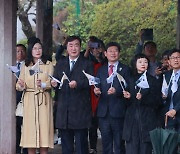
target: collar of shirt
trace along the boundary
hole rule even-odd
[[[16,60],[16,64],[20,63],[21,64],[25,61],[19,61],[21,62],[17,61]]]
[[[71,65],[71,61],[74,61],[76,64],[76,62],[79,57],[77,57],[77,58],[73,60],[69,58],[69,62]]]
[[[71,60],[69,57],[69,61],[70,71],[72,68],[72,61],[74,61],[75,63],[73,64],[75,64],[77,60],[79,57],[75,58],[77,59]]]
[[[119,63],[118,61],[113,64],[108,63],[108,69],[109,71],[109,66],[112,65],[114,66],[113,71],[113,72],[117,72],[117,67]]]
[[[175,74],[174,69],[172,74],[175,76],[177,82],[180,76],[180,68]]]
[[[26,61],[19,61],[21,62],[17,61],[16,62],[16,66],[19,62],[20,63],[19,67],[21,68],[22,64]]]

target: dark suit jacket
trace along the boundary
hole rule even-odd
[[[56,120],[56,127],[62,129],[82,129],[87,128],[90,126],[91,120],[91,113],[90,92],[90,88],[88,80],[84,74],[82,73],[83,69],[86,73],[91,74],[93,74],[93,66],[91,62],[86,59],[82,56],[79,56],[79,57],[74,66],[72,71],[70,73],[69,58],[68,56],[58,61],[60,62],[56,65],[54,73],[54,77],[60,80],[61,80],[64,71],[68,77],[70,81],[74,80],[77,82],[77,86],[74,90],[69,87],[69,81],[65,80],[61,89],[58,89],[58,102]]]
[[[174,108],[176,111],[177,112],[175,116],[178,121],[180,122],[180,79],[179,77],[177,84],[178,82],[178,88],[176,92],[174,94],[172,100],[173,98],[173,102]],[[166,112],[169,111],[169,108],[171,100],[171,93],[172,95],[171,86],[172,85],[171,82],[168,90],[168,94],[166,99],[165,110]],[[165,77],[167,84],[169,84],[171,76],[173,71],[172,70],[165,73]]]
[[[113,87],[116,89],[116,93],[112,95],[108,95],[107,92],[110,87],[110,83],[109,85],[106,80],[108,77],[108,64],[105,64],[98,70],[97,77],[100,78],[100,84],[98,85],[101,90],[102,93],[101,93],[97,110],[97,116],[100,117],[105,117],[108,111],[111,117],[116,118],[124,117],[126,108],[125,101],[122,91],[123,91],[117,78],[118,77],[115,77],[113,83]],[[121,75],[122,75],[125,80],[129,78],[129,67],[119,62],[117,69],[117,72]]]
[[[158,86],[157,81],[154,77],[148,74],[147,73],[147,78],[149,86],[149,88],[143,89],[141,89],[142,98],[141,100],[137,100],[136,97],[137,92],[139,92],[139,87],[137,87],[135,83],[140,76],[131,77],[129,81],[128,90],[131,94],[131,98],[128,100],[127,105],[127,109],[124,123],[123,138],[124,139],[128,142],[131,138],[131,133],[134,125],[138,125],[139,126],[140,134],[142,141],[145,142],[150,141],[149,131],[155,128],[157,123],[156,120],[157,120],[156,115],[156,110],[158,107],[160,103],[159,104],[160,94],[161,94],[157,87]]]

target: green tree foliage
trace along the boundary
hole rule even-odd
[[[77,18],[76,12],[75,14],[76,10],[75,5],[70,5],[68,6],[68,10],[69,14],[67,19],[64,23],[63,30],[69,35],[77,35],[81,36],[81,39],[85,42],[88,38],[90,33],[91,27],[91,25],[94,19],[94,4],[91,2],[85,2],[83,8],[81,6],[81,13]]]
[[[63,0],[61,1],[60,1],[56,3],[55,4],[53,8],[53,16],[57,16],[58,12],[63,10],[64,9],[69,5],[70,1],[71,0]]]
[[[97,4],[106,3],[110,1],[111,0],[97,0]]]
[[[81,12],[79,16],[76,16],[76,5],[69,0],[68,10],[69,14],[62,28],[68,35],[72,35],[76,34],[80,36],[85,42],[90,35],[94,35],[98,37],[103,40],[107,43],[111,41],[115,41],[119,42],[122,47],[121,58],[123,62],[128,63],[134,54],[134,52],[136,45],[139,40],[139,33],[141,29],[146,28],[153,28],[154,36],[154,40],[157,44],[159,53],[160,55],[164,50],[172,48],[176,46],[176,30],[177,8],[177,2],[170,0],[114,0],[104,0],[90,1],[92,0],[81,1],[83,5],[81,5]]]
[[[172,0],[167,0],[163,2],[159,0],[147,1],[149,0],[125,0],[121,1],[117,0],[113,0],[108,3],[97,6],[95,12],[95,19],[92,24],[91,31],[90,35],[95,35],[103,39],[106,43],[110,41],[116,41],[120,43],[122,47],[122,51],[121,56],[122,60],[127,63],[129,62],[134,53],[135,47],[138,41],[138,37],[139,31],[143,28],[153,28],[154,32],[154,41],[157,43],[159,52],[175,47],[176,43],[176,3],[171,1]]]
[[[21,39],[21,40],[16,43],[18,44],[22,44],[26,46],[27,48],[27,39]]]

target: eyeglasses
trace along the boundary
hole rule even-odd
[[[32,48],[32,50],[42,50],[42,48]]]
[[[179,60],[180,58],[180,56],[176,57],[170,57],[169,59],[175,60],[175,59]]]

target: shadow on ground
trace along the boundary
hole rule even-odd
[[[61,145],[57,144],[54,146],[54,149],[49,149],[49,150],[48,154],[62,154],[61,147]],[[102,142],[101,144],[101,139],[98,139],[97,148],[97,154],[102,154],[102,144],[101,146]]]

